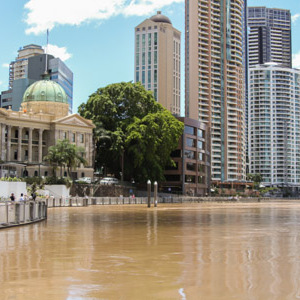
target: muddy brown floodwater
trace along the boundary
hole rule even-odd
[[[85,208],[55,208],[49,210],[47,221],[32,225],[0,230],[0,300],[34,300],[125,299],[199,299],[208,300],[231,299],[270,300],[300,299],[300,202],[286,202],[280,201],[268,203],[207,204],[175,205],[161,205],[156,209],[148,209],[144,206],[92,206]]]

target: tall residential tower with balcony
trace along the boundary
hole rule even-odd
[[[135,29],[135,82],[141,82],[145,89],[152,91],[155,99],[173,114],[180,115],[180,61],[181,33],[173,27],[169,18],[163,15],[158,10],[157,14],[139,24]]]
[[[9,72],[9,90],[1,92],[1,108],[8,108],[10,107],[14,110],[19,110],[22,100],[22,96],[29,85],[39,80],[41,80],[46,70],[49,73],[52,80],[60,84],[64,89],[68,97],[69,113],[72,113],[73,99],[73,73],[60,58],[56,58],[52,55],[47,55],[41,46],[31,44],[23,47],[18,50],[18,55],[15,60],[10,63]]]
[[[211,137],[211,172],[213,182],[240,181],[245,180],[245,116],[245,17],[246,1],[242,0],[186,0],[185,19],[186,17],[185,34],[186,51],[185,60],[185,110],[186,116],[204,122],[210,127]]]
[[[248,39],[249,47],[248,49],[249,53],[249,66],[271,62],[279,63],[286,67],[292,67],[291,35],[291,15],[289,10],[284,9],[260,7],[248,7],[248,26],[250,31]]]
[[[269,63],[262,65],[257,65],[250,68],[249,74],[249,151],[250,173],[262,174],[262,182],[265,186],[286,187],[293,187],[299,189],[300,185],[300,70],[283,67],[275,63]]]

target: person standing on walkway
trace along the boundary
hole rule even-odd
[[[11,201],[15,201],[15,198],[14,193],[11,193],[10,199]]]
[[[19,199],[20,203],[22,201],[24,201],[24,197],[22,192]]]
[[[36,199],[36,193],[34,191],[31,195],[33,200],[35,201]]]

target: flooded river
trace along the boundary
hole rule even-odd
[[[161,205],[156,209],[140,205],[116,206],[92,206],[85,208],[56,208],[48,210],[48,221],[32,225],[0,230],[0,300],[36,300],[123,299],[190,299],[213,300],[226,299],[273,300],[300,299],[300,202],[288,202],[219,204]]]

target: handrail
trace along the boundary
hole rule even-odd
[[[19,202],[11,201],[0,202],[0,229],[19,225],[27,224],[47,219],[47,207],[46,202],[41,200],[35,201],[28,200],[26,201],[17,201]]]

